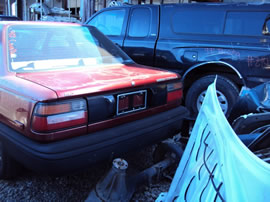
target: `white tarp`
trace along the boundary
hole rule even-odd
[[[216,93],[215,82],[208,87],[207,93],[194,126],[191,136],[189,140],[170,187],[168,193],[161,193],[156,202],[187,201],[227,201],[231,202],[248,201],[255,202],[270,201],[270,165],[257,157],[241,142],[227,121],[219,105]]]

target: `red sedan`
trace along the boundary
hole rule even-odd
[[[182,93],[182,84],[178,75],[168,71],[137,65],[123,52],[106,37],[93,27],[62,23],[18,22],[0,22],[0,34],[1,38],[0,51],[1,76],[0,83],[0,178],[8,178],[15,175],[17,166],[21,164],[32,170],[49,174],[62,174],[83,168],[102,160],[119,156],[123,153],[154,143],[173,135],[180,131],[183,118],[188,114],[186,109],[181,105]]]

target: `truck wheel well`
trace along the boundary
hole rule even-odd
[[[210,75],[214,75],[216,74],[221,75],[228,78],[230,80],[240,89],[244,84],[242,80],[233,69],[228,66],[219,64],[207,64],[200,66],[190,71],[185,77],[183,81],[184,85],[184,95],[186,95],[187,91],[194,82],[200,78],[204,76]]]

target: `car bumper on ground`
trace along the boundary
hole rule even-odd
[[[6,150],[12,157],[29,169],[46,174],[62,174],[78,170],[94,164],[100,161],[117,157],[124,153],[158,142],[179,132],[181,128],[183,119],[189,114],[185,107],[180,106],[174,109],[149,117],[112,128],[65,140],[49,143],[43,143],[35,142],[2,124],[0,128],[0,138],[3,142]]]

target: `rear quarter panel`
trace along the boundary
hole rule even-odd
[[[25,134],[26,136],[30,131],[30,127],[31,117],[35,104],[40,101],[51,99],[57,99],[56,93],[51,90],[25,80],[19,79],[14,76],[1,76],[0,79],[0,121]]]

